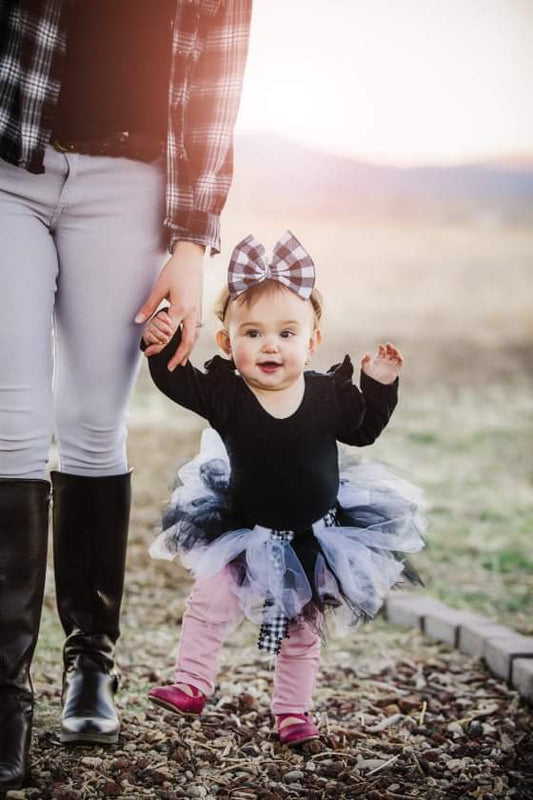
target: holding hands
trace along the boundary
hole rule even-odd
[[[163,349],[173,336],[175,328],[171,317],[167,310],[160,310],[145,326],[143,333],[143,340],[148,347],[145,351],[145,355],[149,356],[158,353]]]
[[[377,351],[373,358],[367,352],[361,361],[361,368],[364,373],[375,380],[383,384],[390,384],[394,382],[400,373],[403,362],[403,358],[400,352],[392,343],[389,342],[385,345],[379,343]]]
[[[201,317],[204,246],[190,241],[178,241],[173,254],[161,271],[148,298],[135,317],[135,323],[144,323],[155,311],[162,300],[167,299],[169,303],[168,314],[171,320],[172,334],[181,323],[182,327],[182,338],[179,346],[168,362],[168,367],[171,372],[178,364],[185,365],[197,339]],[[144,339],[151,346],[144,352],[148,356],[159,353],[167,342],[161,338],[155,338],[156,326],[152,326],[151,321],[145,330],[144,337],[149,328],[152,340]]]

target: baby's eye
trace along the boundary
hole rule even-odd
[[[283,338],[289,338],[295,335],[295,332],[291,330],[285,330],[281,332],[280,335]]]
[[[251,329],[246,331],[245,336],[252,338],[257,338],[259,335],[259,331],[254,329]]]

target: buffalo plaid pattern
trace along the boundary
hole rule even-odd
[[[273,655],[278,655],[281,647],[282,640],[289,637],[289,619],[280,611],[274,615],[274,617],[261,625],[258,640],[258,649],[265,651]],[[295,534],[291,531],[284,531],[272,530],[271,534],[274,540],[289,544],[293,539]],[[281,578],[283,575],[283,562],[278,553],[274,550],[272,553],[273,562],[272,566],[278,573]],[[336,511],[333,507],[324,517],[323,520],[326,527],[335,527],[337,518]],[[271,608],[273,604],[271,600],[267,599],[264,604],[264,609],[265,613]]]
[[[9,162],[33,172],[39,173],[43,171],[42,163],[45,148],[50,138],[53,111],[59,97],[61,68],[66,49],[66,32],[64,28],[64,10],[62,0],[19,0],[19,2],[0,2],[0,156]]]
[[[314,263],[305,249],[291,231],[286,231],[275,245],[270,260],[265,259],[265,248],[250,234],[233,249],[228,270],[228,288],[231,296],[236,296],[266,279],[271,279],[279,281],[304,299],[309,299],[315,282],[315,270]]]
[[[238,110],[248,47],[252,0],[176,0],[172,45],[171,74],[169,92],[169,123],[166,152],[167,160],[166,209],[165,220],[171,252],[178,240],[190,240],[210,248],[212,254],[220,252],[220,214],[225,203],[233,175],[233,130]],[[51,138],[55,107],[60,93],[61,73],[66,47],[68,6],[75,0],[19,0],[0,4],[0,157],[35,174],[43,172],[44,151]]]

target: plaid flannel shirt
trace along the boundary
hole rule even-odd
[[[169,93],[169,120],[166,154],[167,169],[165,226],[169,233],[169,248],[172,252],[178,240],[188,240],[210,247],[212,255],[220,251],[220,214],[225,203],[233,175],[233,130],[238,110],[248,46],[252,0],[176,0]],[[61,83],[61,73],[66,47],[65,9],[74,0],[0,0],[0,157],[31,172],[42,173],[45,148],[50,140]]]

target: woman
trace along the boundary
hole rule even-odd
[[[26,771],[33,701],[29,670],[38,632],[46,564],[49,485],[45,473],[52,431],[58,444],[60,470],[52,474],[55,578],[59,613],[65,631],[62,742],[116,742],[119,726],[113,699],[117,681],[114,669],[114,647],[118,636],[130,501],[130,480],[125,449],[125,407],[139,364],[138,326],[166,296],[175,325],[183,322],[183,341],[168,365],[185,362],[193,346],[201,315],[202,262],[204,250],[219,252],[219,218],[232,178],[232,134],[238,108],[248,42],[252,0],[159,0],[147,10],[142,0],[96,0],[90,4],[69,0],[22,0],[0,4],[0,329],[3,342],[0,355],[0,765],[0,792],[21,785]],[[161,271],[165,243],[172,254]]]

